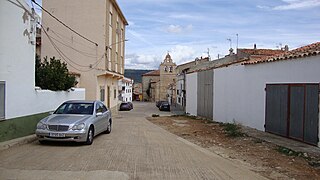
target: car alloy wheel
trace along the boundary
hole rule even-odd
[[[88,131],[87,140],[85,144],[90,145],[93,143],[93,137],[94,139],[93,135],[94,136],[93,132],[94,132],[92,127],[90,127],[90,129]]]
[[[107,127],[106,134],[110,134],[111,132],[111,124],[112,124],[110,119]]]

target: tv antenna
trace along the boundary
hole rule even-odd
[[[232,48],[232,40],[233,39],[229,38],[226,40],[230,42],[230,48]]]

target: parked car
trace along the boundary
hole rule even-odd
[[[166,101],[164,102],[162,102],[159,108],[160,111],[170,111],[170,104]]]
[[[122,102],[120,105],[119,110],[122,111],[130,111],[133,107],[127,102]]]
[[[159,109],[160,105],[164,102],[168,102],[166,101],[158,101],[157,100],[156,105]]]
[[[111,112],[102,102],[98,101],[89,101],[75,100],[73,101],[66,101],[55,110],[53,114],[39,121],[37,125],[36,131],[36,135],[40,143],[47,141],[68,141],[83,142],[88,145],[91,145],[95,136],[103,132],[107,134],[111,133],[112,117]]]
[[[131,107],[132,110],[133,108],[133,103],[132,102],[128,102],[128,103]]]

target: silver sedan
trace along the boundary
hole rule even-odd
[[[49,116],[39,121],[37,125],[36,134],[38,138],[40,143],[42,143],[45,141],[67,141],[84,142],[88,145],[92,144],[94,137],[99,134],[103,132],[107,134],[111,133],[111,127],[112,123],[111,112],[102,102],[98,101],[67,101],[61,105]]]

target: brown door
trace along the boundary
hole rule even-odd
[[[107,97],[107,107],[110,108],[110,86],[107,86],[107,94],[108,92]]]

